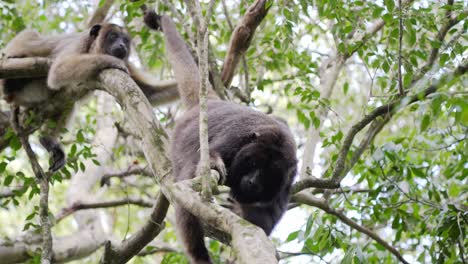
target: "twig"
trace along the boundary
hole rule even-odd
[[[199,1],[195,1],[185,0],[197,30],[197,39],[198,43],[197,50],[199,66],[199,78],[200,82],[199,91],[199,117],[200,157],[197,174],[202,177],[202,198],[206,201],[211,201],[212,197],[212,193],[210,183],[210,162],[208,138],[208,126],[207,101],[209,86],[208,46],[208,27],[215,1],[211,0],[209,3],[206,17],[203,17],[201,7]]]
[[[173,247],[169,246],[154,246],[154,248],[153,249],[141,251],[141,252],[137,254],[137,256],[142,257],[154,254],[161,253],[169,253],[171,252],[182,253],[181,251]]]
[[[101,181],[101,186],[108,184],[111,178],[120,178],[120,179],[134,175],[137,175],[152,176],[151,172],[147,166],[138,166],[130,165],[126,170],[107,173],[102,176]]]
[[[54,218],[56,218],[56,222],[60,222],[62,220],[66,217],[80,210],[85,210],[101,208],[109,208],[127,205],[135,205],[143,207],[152,207],[153,203],[142,199],[136,198],[128,198],[124,199],[109,201],[91,203],[83,203],[79,202],[74,204],[70,207],[62,209],[59,214]]]
[[[404,91],[402,77],[402,66],[401,62],[402,58],[402,46],[403,30],[403,26],[402,9],[402,5],[401,0],[399,0],[399,41],[398,60],[398,71],[399,87],[398,85],[400,96],[402,96],[404,95]]]
[[[164,220],[166,216],[169,205],[168,201],[162,193],[159,193],[158,197],[154,206],[149,220],[135,233],[127,239],[123,241],[121,245],[113,246],[109,240],[105,246],[105,251],[100,263],[125,263],[130,260],[133,256],[137,254],[161,232],[164,228]]]
[[[333,215],[339,219],[344,223],[349,226],[358,231],[365,234],[371,238],[391,252],[397,259],[406,264],[410,264],[402,256],[397,249],[392,246],[377,234],[371,230],[365,227],[360,225],[356,222],[345,215],[342,211],[331,208],[325,199],[317,198],[312,195],[304,193],[299,193],[293,196],[293,201],[298,202],[319,208],[329,214]]]
[[[340,182],[344,175],[345,169],[346,158],[356,134],[378,117],[384,115],[391,114],[399,109],[403,108],[405,106],[424,99],[429,95],[437,91],[438,88],[449,80],[466,73],[468,65],[466,61],[452,72],[445,75],[438,80],[437,80],[430,86],[421,92],[417,94],[407,97],[397,99],[385,105],[376,108],[368,114],[360,121],[351,127],[344,140],[332,173],[332,180]],[[331,169],[329,168],[325,174]]]

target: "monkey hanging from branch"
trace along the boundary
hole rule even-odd
[[[3,51],[6,58],[45,57],[53,60],[47,77],[23,78],[8,78],[0,81],[4,99],[8,102],[34,112],[43,112],[50,124],[43,124],[40,138],[40,142],[51,155],[51,165],[49,170],[53,172],[58,170],[65,165],[65,154],[58,140],[59,133],[65,126],[72,112],[75,102],[84,96],[91,90],[87,85],[96,80],[97,75],[104,69],[118,69],[130,74],[131,78],[138,84],[146,96],[157,96],[159,92],[163,98],[165,90],[160,91],[154,90],[154,81],[149,79],[146,74],[138,70],[128,62],[130,51],[131,38],[128,33],[120,26],[108,23],[94,25],[87,31],[79,33],[63,34],[52,36],[45,36],[33,30],[24,30],[9,42]],[[66,98],[59,91],[66,87],[68,89]]]
[[[242,105],[220,100],[211,89],[208,100],[208,132],[211,167],[219,172],[224,184],[230,187],[230,197],[233,202],[233,211],[250,222],[262,228],[268,236],[287,208],[290,188],[297,170],[296,146],[292,135],[286,123]],[[177,120],[171,139],[171,157],[174,179],[178,181],[195,178],[199,159],[199,120],[198,94],[200,82],[198,68],[184,41],[178,32],[171,18],[157,15],[154,11],[145,10],[145,24],[155,30],[161,30],[164,35],[167,55],[172,66],[181,98],[186,108],[182,116]],[[204,234],[202,225],[196,217],[180,206],[176,205],[176,227],[179,237],[182,241],[186,252],[193,264],[202,264],[211,263],[207,248],[204,244]]]

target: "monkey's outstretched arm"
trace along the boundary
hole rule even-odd
[[[164,34],[166,47],[166,52],[173,69],[175,77],[180,88],[179,88],[184,104],[189,108],[198,104],[199,94],[198,92],[200,83],[199,76],[198,67],[195,62],[184,41],[177,30],[175,25],[170,18],[166,16],[161,16],[161,26]]]
[[[123,61],[110,55],[100,54],[82,54],[68,55],[64,53],[59,55],[52,65],[49,72],[47,83],[50,89],[54,90],[58,90],[63,87],[73,83],[84,82],[96,78],[101,71],[105,69],[118,69],[128,73],[128,69]]]
[[[159,16],[153,11],[145,11],[145,22],[150,28],[155,29],[161,28],[164,34],[167,55],[170,63],[173,69],[174,75],[178,84],[180,94],[185,106],[188,108],[198,105],[199,97],[199,89],[200,83],[198,67],[188,49],[184,40],[183,40],[171,18],[167,16]],[[212,89],[209,90],[209,98],[218,98]]]

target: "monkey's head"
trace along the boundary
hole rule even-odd
[[[270,201],[285,188],[289,188],[296,173],[297,168],[296,151],[294,144],[288,136],[274,128],[267,128],[249,135],[249,142],[240,148],[232,162],[228,174],[227,184],[231,189],[231,193],[238,202],[245,203],[250,203],[266,201]]]
[[[107,24],[97,24],[92,27],[89,32],[89,37],[93,40],[90,49],[91,52],[110,55],[123,60],[127,60],[130,52],[130,44],[131,40],[127,32],[121,27],[117,25],[113,24],[105,23]]]

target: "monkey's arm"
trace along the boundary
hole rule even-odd
[[[198,68],[184,41],[177,30],[175,25],[171,19],[166,16],[161,16],[161,25],[164,35],[167,55],[173,69],[174,75],[178,83],[182,99],[187,107],[190,107],[198,104],[198,93],[200,82]]]
[[[198,98],[200,82],[198,67],[188,49],[184,40],[183,40],[171,18],[167,16],[163,16],[159,17],[154,11],[149,11],[145,13],[145,22],[150,28],[155,29],[161,28],[164,34],[167,55],[170,63],[173,69],[174,75],[178,84],[180,95],[185,105],[189,108],[198,104]],[[219,98],[212,89],[209,89],[209,98]]]
[[[118,69],[128,73],[128,69],[123,61],[110,55],[100,54],[84,54],[68,55],[65,53],[61,53],[53,63],[49,71],[47,83],[50,89],[54,90],[58,90],[63,87],[73,83],[84,82],[96,78],[101,71],[105,69]]]

